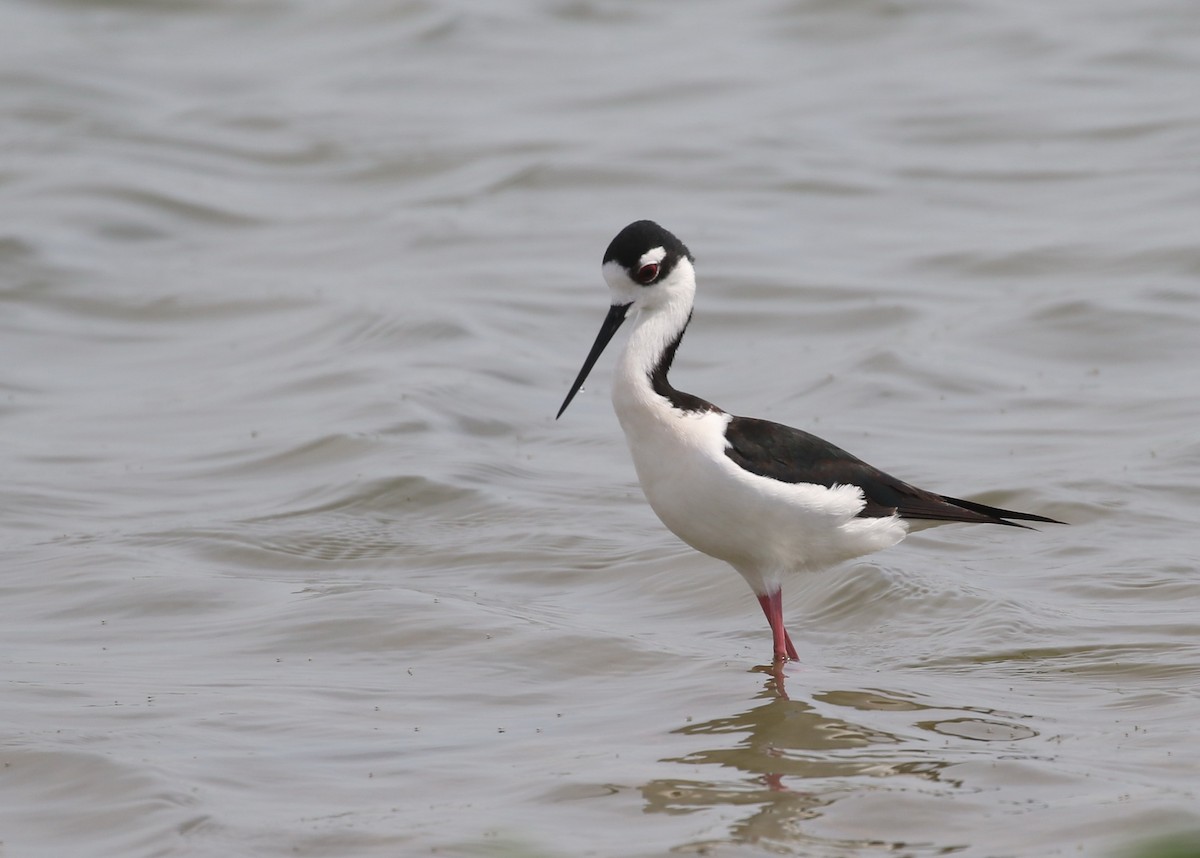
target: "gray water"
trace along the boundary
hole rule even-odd
[[[1200,5],[1184,2],[536,2],[198,0],[10,0],[0,7],[0,650],[0,854],[7,856],[666,856],[1110,856],[1200,825],[1200,555],[1195,522],[1200,493]],[[647,216],[678,233],[699,259],[699,305],[672,379],[729,410],[805,427],[920,486],[1067,519],[1066,529],[938,528],[877,556],[787,584],[787,619],[802,658],[780,682],[765,669],[771,637],[749,590],[732,570],[679,544],[646,507],[607,397],[611,354],[560,421],[552,419],[608,307],[599,257],[620,226]]]

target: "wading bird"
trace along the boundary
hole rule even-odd
[[[635,322],[618,362],[611,397],[632,454],[638,477],[650,506],[669,529],[693,548],[731,564],[745,579],[757,597],[772,630],[775,662],[799,658],[783,622],[782,583],[788,575],[820,569],[892,546],[904,538],[911,527],[950,522],[985,523],[1022,527],[1017,521],[1061,523],[1047,517],[988,506],[919,489],[873,467],[832,444],[806,432],[766,420],[734,416],[700,397],[674,389],[667,374],[692,314],[696,284],[693,255],[675,235],[650,220],[630,223],[612,240],[603,257],[602,271],[613,298],[607,317],[557,416],[562,416],[613,335],[628,317]]]

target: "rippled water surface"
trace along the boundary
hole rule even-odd
[[[0,6],[0,559],[2,854],[6,856],[308,855],[619,856],[1109,856],[1200,825],[1200,440],[1200,6],[1178,2],[538,2],[13,0]],[[679,544],[645,505],[607,396],[612,354],[559,422],[552,418],[608,306],[598,260],[615,231],[642,216],[658,219],[690,244],[701,272],[697,312],[672,378],[728,409],[805,427],[920,486],[1067,519],[1067,529],[939,528],[874,557],[787,585],[788,621],[803,659],[780,680],[765,669],[771,638],[748,588],[730,569]]]

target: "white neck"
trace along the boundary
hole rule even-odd
[[[621,354],[615,372],[612,394],[614,409],[627,433],[630,427],[628,422],[638,416],[665,419],[675,411],[667,399],[653,389],[651,374],[661,362],[666,351],[686,327],[692,310],[692,300],[675,300],[661,306],[640,308],[628,341]]]

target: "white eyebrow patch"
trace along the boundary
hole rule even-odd
[[[667,252],[664,247],[659,246],[651,249],[642,254],[639,260],[639,268],[648,264],[654,264],[661,263]]]

